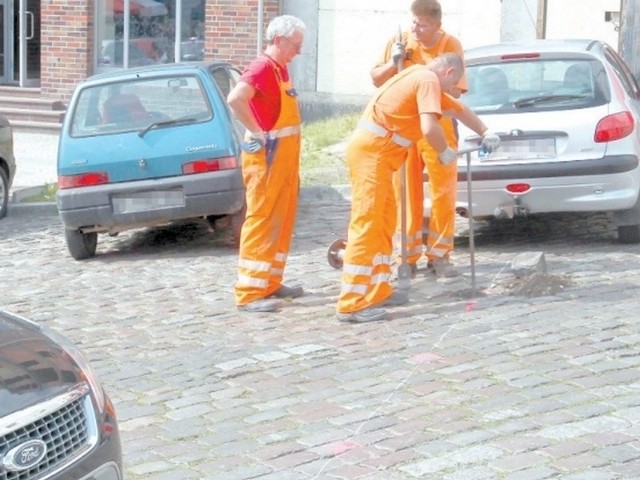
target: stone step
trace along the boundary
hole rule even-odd
[[[15,130],[52,132],[60,130],[63,117],[67,107],[59,100],[42,99],[40,88],[23,88],[12,86],[0,86],[0,114],[8,119]]]
[[[37,132],[46,133],[58,133],[61,128],[61,124],[49,121],[45,122],[41,121],[19,120],[9,120],[10,123],[14,131],[30,132],[39,133]]]
[[[4,92],[0,91],[0,108],[28,109],[33,110],[49,110],[62,111],[66,110],[66,106],[60,101],[54,101],[43,99],[39,97],[21,97],[4,95]]]

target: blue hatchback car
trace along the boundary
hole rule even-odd
[[[241,73],[225,62],[154,65],[93,76],[79,84],[74,91],[61,131],[57,163],[58,182],[57,205],[64,228],[67,247],[72,257],[79,261],[96,255],[98,233],[116,234],[125,230],[160,225],[174,221],[201,217],[213,220],[232,215],[234,233],[238,235],[244,212],[245,197],[241,169],[239,142],[243,133],[241,125],[234,120],[225,99]]]

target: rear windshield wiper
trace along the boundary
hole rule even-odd
[[[543,95],[532,97],[527,97],[513,102],[514,108],[520,108],[539,104],[565,101],[569,100],[582,99],[586,98],[588,95],[584,94],[580,95],[572,94],[559,94],[555,95]]]
[[[189,124],[198,121],[198,118],[193,116],[189,116],[176,119],[159,121],[151,123],[139,132],[138,136],[142,138],[146,133],[153,129],[166,127],[171,126]]]

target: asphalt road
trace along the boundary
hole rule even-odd
[[[339,287],[339,273],[326,263],[327,246],[346,231],[349,205],[338,196],[331,202],[302,204],[285,278],[292,284],[302,284],[309,294],[288,304],[279,314],[253,314],[236,311],[232,294],[237,256],[223,232],[211,232],[204,223],[127,232],[116,237],[100,236],[97,257],[78,263],[67,254],[58,217],[41,212],[13,213],[0,222],[0,306],[65,332],[87,353],[116,405],[123,441],[127,480],[244,479],[278,480],[329,479],[627,479],[640,478],[640,336],[638,306],[640,278],[639,245],[618,245],[608,217],[593,215],[552,216],[499,224],[475,236],[476,293],[471,291],[468,241],[459,237],[454,260],[465,275],[453,280],[440,281],[421,270],[411,282],[411,303],[391,309],[391,320],[369,324],[340,324],[334,317]],[[523,252],[542,254],[548,273],[516,277],[509,268],[513,259]]]

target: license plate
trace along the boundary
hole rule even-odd
[[[181,189],[174,190],[129,193],[125,195],[119,195],[112,197],[112,202],[114,213],[128,213],[146,211],[174,207],[181,207],[185,205],[184,195]]]
[[[490,153],[479,153],[479,157],[481,161],[511,160],[538,159],[552,158],[556,156],[556,146],[554,138],[530,138],[528,139],[511,139],[502,141],[499,148],[495,151]]]

